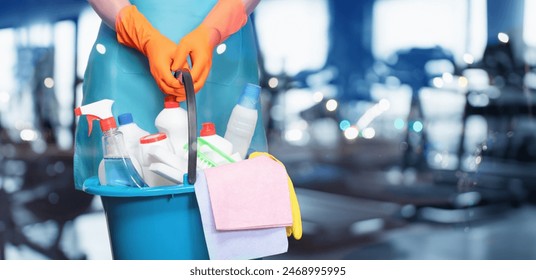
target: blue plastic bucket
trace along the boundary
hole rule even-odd
[[[175,73],[176,78],[181,77],[185,87],[188,118],[188,140],[189,148],[188,173],[184,177],[183,185],[141,188],[121,186],[100,186],[97,176],[87,179],[81,189],[77,187],[78,190],[101,197],[106,217],[113,258],[124,260],[175,259],[209,259],[201,219],[193,185],[196,181],[197,129],[196,107],[195,96],[192,79],[188,69],[183,69]]]
[[[100,186],[97,177],[91,177],[85,182],[82,190],[87,193],[101,196],[106,217],[110,242],[113,258],[120,260],[162,260],[166,259],[185,260],[209,259],[199,211],[193,187],[187,183],[183,185],[145,188],[141,189],[133,187],[109,186]]]

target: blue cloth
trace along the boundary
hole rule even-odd
[[[154,121],[159,112],[163,109],[164,95],[159,89],[150,73],[150,69],[146,57],[134,49],[120,45],[117,41],[115,32],[102,23],[98,35],[91,52],[84,78],[82,105],[107,98],[115,101],[112,110],[115,117],[125,113],[132,113],[135,124],[152,133],[157,132]],[[212,68],[204,88],[197,93],[198,132],[203,122],[213,122],[219,135],[224,135],[229,117],[246,83],[258,84],[258,67],[256,47],[252,25],[248,22],[243,28],[225,41],[226,49],[222,54],[214,53]],[[216,0],[193,1],[187,0],[145,0],[143,1],[131,1],[159,31],[173,41],[178,43],[182,37],[197,27],[212,8]],[[101,131],[96,122],[92,134],[88,138],[88,126],[85,118],[80,118],[75,133],[74,171],[75,183],[79,188],[88,177],[97,176],[98,165],[102,158]],[[266,135],[259,106],[259,117],[255,133],[252,140],[251,149],[259,151],[267,151]]]

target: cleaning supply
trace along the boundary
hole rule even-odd
[[[165,179],[166,179],[176,184],[182,184],[183,180],[183,175],[181,179],[181,174],[184,174],[179,171],[179,170],[174,168],[169,165],[163,164],[165,163],[155,162],[157,163],[153,163],[149,166],[149,170]]]
[[[109,99],[105,99],[81,106],[75,109],[75,116],[86,115],[88,123],[88,135],[90,135],[92,130],[92,122],[98,119],[103,134],[102,139],[103,159],[101,163],[103,167],[99,169],[99,172],[104,172],[104,174],[99,174],[99,178],[104,180],[106,185],[117,186],[134,186],[140,188],[146,186],[142,178],[136,170],[137,161],[131,158],[126,150],[122,133],[118,129],[111,109],[114,101]]]
[[[150,170],[150,166],[154,163],[159,161],[152,154],[157,150],[162,150],[164,154],[172,154],[172,148],[168,138],[165,133],[158,133],[145,136],[140,139],[141,153],[142,155],[141,160],[143,172],[144,179],[149,187],[174,185],[175,183],[166,179],[165,178]]]
[[[293,236],[295,240],[300,240],[302,236],[302,224],[301,213],[299,204],[292,180],[291,181],[290,177],[287,172],[287,178],[291,205],[292,221],[293,221],[291,226],[286,227],[286,232],[288,237]],[[260,156],[267,156],[280,164],[284,167],[284,164],[272,155],[268,153],[262,152],[252,152],[248,159],[253,159]]]
[[[200,132],[200,136],[198,141],[201,143],[198,147],[198,151],[203,154],[211,160],[216,166],[221,165],[227,163],[233,162],[233,160],[230,161],[229,157],[230,157],[233,151],[233,145],[226,139],[222,137],[216,133],[216,129],[214,123],[210,122],[202,123],[202,127]]]
[[[155,147],[148,150],[147,153],[150,161],[149,170],[154,173],[176,184],[180,184],[183,183],[184,174],[187,173],[188,168],[187,163],[187,152],[183,155],[176,155],[170,152],[170,150],[163,147]]]
[[[106,177],[105,160],[104,159],[100,161],[98,168],[98,174],[99,184],[102,185],[108,185],[108,181],[107,181]],[[139,176],[143,178],[142,171],[143,173],[142,167],[138,160],[133,159],[129,160],[131,161],[132,165],[137,172]],[[115,183],[113,183],[109,185],[113,185]]]
[[[210,143],[215,146],[222,152],[226,154],[232,154],[233,149],[233,145],[226,139],[217,134],[215,124],[211,122],[206,122],[202,124],[202,127],[200,131],[200,137],[204,140]]]
[[[159,132],[166,134],[171,144],[174,153],[178,155],[178,154],[182,153],[182,148],[188,141],[188,122],[187,111],[179,106],[179,102],[173,101],[173,98],[166,98],[164,104],[164,108],[157,116],[155,120],[155,125]]]
[[[284,167],[266,155],[234,163],[204,170],[214,217],[217,230],[236,230],[255,229],[291,226],[293,222],[287,177],[287,173]]]
[[[231,142],[233,149],[233,153],[237,152],[243,160],[245,159],[254,133],[258,117],[257,106],[259,102],[260,90],[262,89],[258,86],[253,84],[247,84],[242,94],[239,99],[237,104],[233,109],[230,116],[224,138]]]
[[[233,163],[241,160],[240,156],[236,153],[232,155],[229,155],[223,152],[218,148],[207,141],[201,137],[198,137],[197,142],[198,149],[197,156],[197,168],[204,169],[214,167],[225,164],[229,163]],[[189,147],[185,144],[184,148],[185,152]]]
[[[141,162],[141,155],[140,138],[150,134],[150,133],[146,131],[141,128],[134,122],[133,117],[131,113],[125,113],[118,116],[118,121],[119,125],[118,129],[123,135],[126,149],[131,158],[135,158],[137,162]],[[137,170],[139,174],[143,174],[141,169]]]
[[[201,172],[195,184],[195,195],[202,222],[203,231],[209,256],[211,260],[234,260],[255,259],[284,253],[288,251],[288,239],[286,235],[285,228],[281,227],[277,228],[271,228],[240,230],[221,231],[216,229],[216,225],[214,217],[214,210],[211,205],[212,204],[206,175]],[[241,219],[240,215],[236,218]],[[231,201],[233,197],[229,196]]]

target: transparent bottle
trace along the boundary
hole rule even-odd
[[[111,119],[101,120],[101,126],[103,133],[102,140],[103,156],[104,168],[106,184],[112,186],[131,186],[140,188],[146,186],[140,174],[136,171],[141,169],[138,162],[130,157],[126,149],[122,133],[118,129],[113,118]]]

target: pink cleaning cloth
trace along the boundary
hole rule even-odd
[[[208,253],[211,260],[238,260],[255,259],[284,253],[288,251],[288,238],[286,232],[286,228],[282,227],[277,228],[255,229],[241,230],[221,231],[216,229],[207,186],[206,182],[206,178],[202,172],[199,172],[195,184],[195,192],[201,217],[206,244]]]
[[[221,166],[207,169],[205,171],[215,224],[217,230],[236,230],[284,227],[292,225],[292,218],[288,182],[285,167],[266,156],[261,156],[255,158]]]

